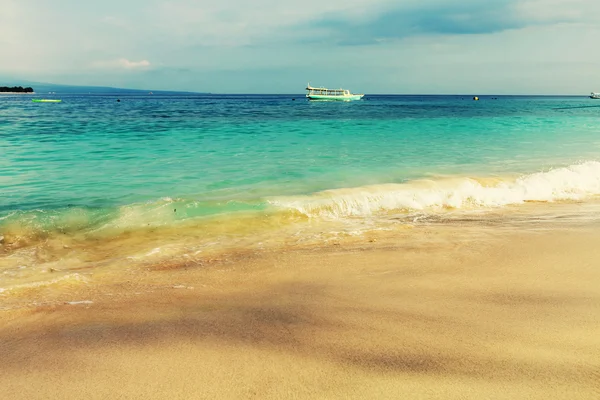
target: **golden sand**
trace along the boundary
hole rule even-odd
[[[513,399],[600,399],[600,233],[594,230],[557,230],[525,232],[459,227],[418,228],[409,233],[382,233],[312,248],[232,254],[203,262],[162,264],[143,273],[100,279],[84,284],[24,294],[44,305],[6,310],[0,313],[0,399]]]

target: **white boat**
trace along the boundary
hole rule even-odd
[[[360,100],[365,94],[352,94],[349,90],[343,89],[329,89],[322,87],[311,87],[309,83],[306,88],[307,92],[306,97],[310,100],[324,100],[345,101]]]
[[[600,93],[598,93],[592,92],[589,97],[592,99],[600,99]]]

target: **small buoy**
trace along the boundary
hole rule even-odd
[[[478,101],[480,99],[476,96],[474,97],[473,98],[474,101]]]

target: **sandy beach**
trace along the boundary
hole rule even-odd
[[[600,400],[600,100],[599,70],[600,0],[406,1],[369,0],[204,2],[187,0],[105,2],[0,0],[0,217],[0,400],[301,400]]]
[[[483,227],[436,226],[408,232],[382,233],[312,248],[230,254],[223,258],[196,264],[158,266],[141,275],[101,280],[92,284],[28,295],[54,300],[45,305],[2,311],[0,334],[0,399],[101,399],[108,398],[131,399],[249,398],[264,399],[324,398],[497,399],[593,399],[600,398],[600,241],[600,233],[595,227],[529,231]]]

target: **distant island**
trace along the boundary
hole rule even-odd
[[[107,95],[146,95],[151,92],[156,95],[172,95],[176,94],[185,95],[189,95],[208,94],[203,92],[195,92],[168,90],[144,89],[134,89],[94,86],[81,86],[49,83],[34,81],[30,81],[17,77],[2,76],[0,73],[0,94],[12,93],[27,94],[35,93],[44,94],[56,94],[60,95],[67,94],[84,94]],[[26,88],[20,87],[11,87],[15,81],[23,85],[31,86]]]
[[[34,93],[34,92],[33,88],[29,87],[22,88],[24,87],[20,86],[10,87],[4,86],[0,86],[0,93]]]

